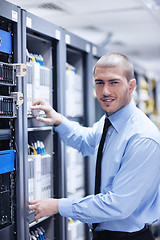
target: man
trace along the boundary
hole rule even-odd
[[[97,159],[97,167],[99,155],[101,155],[100,172],[99,174],[96,166],[96,176],[95,189],[97,188],[94,194],[78,200],[68,199],[47,199],[39,201],[34,201],[30,203],[30,209],[35,211],[36,222],[41,216],[47,216],[59,213],[63,216],[68,217],[72,217],[88,224],[93,230],[93,240],[101,240],[105,239],[110,240],[126,239],[135,240],[153,240],[153,237],[148,226],[159,218],[160,205],[159,186],[160,176],[159,172],[160,168],[160,134],[156,127],[135,105],[132,98],[132,94],[135,88],[136,84],[133,67],[131,63],[127,57],[118,53],[111,53],[99,59],[94,69],[95,87],[96,92],[99,103],[106,114],[90,128],[81,127],[78,123],[70,121],[55,111],[47,104],[40,100],[36,101],[33,105],[32,109],[40,109],[44,110],[46,114],[46,118],[36,118],[38,120],[54,126],[60,137],[66,144],[75,148],[84,155],[89,155],[94,154]],[[107,133],[103,140],[103,145],[101,147],[104,151],[99,154],[99,150],[102,139],[102,131]],[[108,131],[103,129],[105,119],[109,119]],[[99,181],[99,186],[97,187],[97,181]]]

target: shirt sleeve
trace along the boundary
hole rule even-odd
[[[142,203],[145,198],[152,198],[151,201],[152,203],[156,194],[155,191],[157,191],[160,179],[159,180],[160,160],[160,148],[158,144],[153,140],[144,138],[138,139],[135,138],[130,141],[126,147],[122,160],[120,168],[113,180],[111,190],[104,194],[92,195],[86,197],[79,200],[61,199],[59,205],[59,211],[62,216],[68,217],[72,217],[76,219],[89,224],[94,223],[98,223],[107,221],[114,220],[124,219],[131,215]]]
[[[81,126],[78,122],[68,120],[67,118],[63,117],[63,121],[59,126],[55,127],[55,130],[59,135],[62,141],[67,145],[72,147],[76,149],[80,152],[85,156],[89,155],[93,155],[95,150],[96,140],[96,131],[98,123],[95,123],[93,127],[85,127]]]

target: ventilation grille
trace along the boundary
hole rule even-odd
[[[65,10],[53,3],[46,3],[41,5],[40,4],[39,8],[49,10],[63,11]]]
[[[101,30],[97,27],[89,25],[88,25],[84,27],[85,30],[94,31],[99,31]]]

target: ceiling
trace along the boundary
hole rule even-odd
[[[105,48],[109,51],[116,52],[120,52],[127,55],[130,59],[135,61],[147,70],[156,72],[160,74],[160,0],[33,0],[8,0],[11,2],[30,12],[43,18],[74,33],[79,36]]]

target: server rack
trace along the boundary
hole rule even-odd
[[[21,119],[22,113],[22,107],[17,108],[13,95],[13,93],[22,91],[22,82],[21,77],[16,77],[16,68],[11,64],[21,62],[21,43],[20,39],[21,31],[20,8],[10,3],[1,0],[0,3],[1,6],[0,11],[0,65],[1,70],[0,75],[1,75],[0,86],[1,103],[0,118],[0,164],[1,168],[0,177],[0,183],[1,187],[0,200],[1,209],[0,214],[0,239],[21,239],[24,233],[24,212],[25,210],[23,206],[24,196],[23,185],[24,187],[23,170],[23,163],[22,146],[23,142],[22,135],[22,123]]]
[[[31,96],[33,101],[34,96],[38,97],[36,90],[37,82],[34,86],[34,79],[39,79],[39,88],[45,89],[42,77],[47,72],[46,79],[50,79],[46,87],[49,87],[44,97],[48,97],[50,94],[49,102],[55,109],[60,108],[58,104],[57,99],[61,74],[57,69],[61,69],[60,61],[61,61],[59,54],[61,50],[61,30],[53,24],[50,23],[23,10],[21,11],[22,17],[22,58],[24,63],[27,63],[27,69],[28,71],[26,77],[23,82],[24,101],[23,112],[23,127],[25,131],[23,135],[24,145],[25,173],[25,186],[27,186],[25,190],[26,213],[25,218],[28,220],[25,222],[26,232],[22,239],[29,239],[29,234],[34,234],[38,228],[43,227],[48,238],[51,239],[57,238],[58,234],[54,225],[55,224],[54,217],[42,218],[37,225],[34,219],[34,212],[28,212],[28,199],[32,196],[28,194],[30,183],[30,176],[28,172],[28,168],[32,161],[40,166],[39,160],[41,163],[41,177],[43,177],[43,169],[42,162],[44,155],[40,153],[40,154],[34,156],[28,155],[28,143],[31,144],[35,141],[43,142],[47,153],[51,159],[51,168],[50,176],[51,180],[50,185],[51,191],[49,197],[63,197],[63,193],[60,188],[62,181],[61,169],[57,170],[58,152],[56,151],[57,147],[62,148],[57,137],[53,130],[52,126],[46,126],[37,122],[35,119],[34,113],[29,111],[29,106],[27,106],[27,101],[29,102]],[[62,219],[59,220],[61,228],[61,233],[64,234],[64,228]],[[34,76],[37,72],[37,66],[40,72],[39,76]],[[29,58],[37,62],[27,62]],[[32,95],[29,90],[32,85]],[[43,188],[41,184],[41,190],[44,196]],[[36,175],[36,171],[34,167],[34,172]],[[60,187],[57,189],[56,184]],[[36,156],[40,157],[40,161]],[[50,77],[47,76],[49,72]],[[59,170],[58,176],[56,175]]]
[[[137,84],[135,92],[133,96],[137,105],[159,128],[159,104],[158,105],[159,99],[159,75],[155,73],[147,71],[143,68],[134,64],[135,72],[135,77],[137,81]]]
[[[91,121],[92,108],[89,106],[93,105],[89,99],[91,94],[92,81],[91,54],[91,44],[88,42],[65,30],[63,30],[63,36],[65,47],[64,49],[66,54],[65,61],[65,75],[63,83],[63,102],[64,108],[62,113],[68,118],[72,120],[78,121],[80,124],[88,126],[92,124]],[[88,174],[88,168],[90,163],[90,159],[84,158],[77,151],[63,145],[62,154],[62,161],[64,165],[64,174],[65,178],[64,185],[64,189],[65,197],[82,197],[92,192],[90,180],[92,173]],[[66,222],[66,228],[65,239],[89,239],[88,230],[84,224],[74,220],[75,219],[67,219]],[[81,166],[81,170],[79,167],[79,174],[71,171],[75,163],[75,158],[77,158]],[[79,229],[79,235],[76,234]],[[72,154],[72,159],[70,157]],[[73,182],[75,183],[73,186]]]

